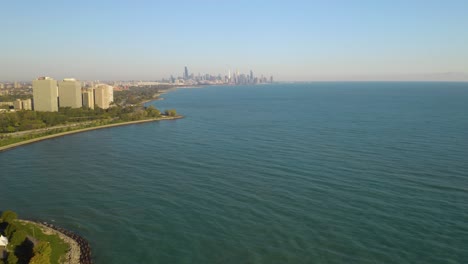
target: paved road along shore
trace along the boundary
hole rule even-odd
[[[183,118],[183,116],[177,116],[173,117],[163,117],[155,119],[149,119],[119,123],[111,124],[100,126],[80,129],[49,135],[28,140],[23,141],[16,143],[0,147],[0,152],[15,148],[20,146],[37,142],[44,140],[60,137],[72,134],[85,132],[94,130],[114,127],[127,125],[143,123],[159,121],[166,120],[173,120]]]

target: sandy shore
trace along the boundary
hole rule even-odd
[[[70,246],[70,249],[65,256],[65,260],[64,263],[75,264],[80,264],[80,258],[81,252],[79,244],[75,240],[56,230],[52,228],[46,226],[40,223],[35,222],[26,220],[19,220],[20,222],[33,224],[34,225],[40,228],[44,234],[48,235],[55,234],[57,235]]]
[[[37,142],[45,140],[64,136],[72,134],[80,133],[95,130],[114,127],[135,124],[151,122],[159,121],[164,120],[173,120],[183,118],[183,116],[177,116],[173,117],[163,117],[155,119],[149,119],[119,123],[100,126],[80,129],[54,134],[23,141],[5,146],[0,147],[0,152],[15,148],[20,146]]]

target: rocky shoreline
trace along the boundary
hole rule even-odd
[[[86,239],[79,235],[73,232],[63,228],[50,223],[40,221],[26,220],[20,220],[20,221],[33,224],[39,227],[46,234],[56,234],[70,246],[70,249],[65,256],[65,263],[70,264],[93,264],[92,258],[91,249],[90,245]]]
[[[79,250],[79,262],[77,263],[84,264],[92,264],[91,252],[91,248],[87,240],[81,236],[77,234],[65,229],[46,222],[41,222],[40,224],[44,226],[52,229],[58,232],[71,239],[78,244]]]

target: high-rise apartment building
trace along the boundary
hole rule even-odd
[[[113,87],[105,84],[100,84],[98,85],[97,85],[94,91],[94,96],[95,104],[100,108],[104,109],[108,109],[113,99]]]
[[[24,99],[26,100],[22,100],[22,109],[25,110],[32,110],[32,103],[31,99]]]
[[[94,97],[94,89],[92,88],[87,88],[89,89],[85,89],[82,94],[82,98],[83,106],[93,109],[94,109],[95,102]]]
[[[13,103],[14,109],[17,110],[32,110],[32,106],[31,99],[22,100],[18,99],[16,99]]]
[[[14,105],[14,109],[17,110],[22,110],[23,108],[22,100],[21,99],[16,99],[13,103]]]
[[[40,77],[36,80],[33,80],[32,87],[33,85],[33,91],[34,111],[39,111],[58,112],[58,92],[57,81],[49,77]]]
[[[80,82],[75,79],[71,78],[68,78],[61,81],[58,84],[59,106],[61,107],[65,107],[78,108],[82,107],[81,82]]]
[[[108,93],[109,103],[115,102],[114,101],[114,87],[112,86],[110,86],[109,90],[108,88]]]

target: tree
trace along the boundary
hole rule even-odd
[[[10,210],[7,210],[3,212],[1,217],[3,222],[11,223],[12,221],[17,219],[17,214],[14,212]]]
[[[32,264],[50,264],[50,258],[52,250],[50,245],[49,243],[44,241],[41,241],[35,245],[33,249],[34,256],[31,259],[29,263]]]
[[[168,109],[170,110],[165,110],[165,115],[168,116],[169,116],[173,117],[177,115],[177,113],[175,109]]]
[[[5,230],[5,235],[10,239],[11,239],[13,234],[17,231],[17,227],[16,224],[12,223],[9,223],[6,229]]]
[[[8,255],[7,260],[7,264],[16,264],[18,263],[18,259],[16,255],[12,252],[11,251]]]
[[[147,116],[150,117],[160,117],[161,114],[160,111],[153,106],[150,106],[146,108]]]
[[[15,127],[11,126],[9,126],[6,128],[6,132],[11,133],[11,132],[15,132],[16,131]]]

